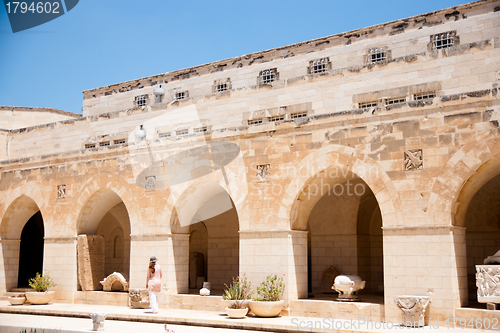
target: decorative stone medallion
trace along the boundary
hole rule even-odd
[[[262,165],[258,165],[257,168],[257,174],[258,182],[264,182],[269,180],[270,171],[269,173],[270,168],[270,164],[266,164]]]
[[[148,190],[153,190],[155,189],[156,177],[154,176],[150,176],[146,178],[145,185],[145,189]]]
[[[58,186],[57,187],[57,193],[58,199],[64,199],[66,196],[66,185],[60,185]]]
[[[404,153],[404,160],[405,170],[413,170],[422,169],[423,167],[423,154],[422,149],[417,149],[419,150],[406,150]]]

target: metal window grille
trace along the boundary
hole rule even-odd
[[[171,132],[166,132],[162,133],[159,133],[159,138],[166,138],[171,137]]]
[[[384,49],[378,48],[374,48],[376,49],[371,49],[369,53],[369,61],[373,63],[383,61],[387,59],[387,53]]]
[[[187,94],[186,91],[180,89],[176,89],[174,93],[174,99],[177,100],[181,100],[185,99]]]
[[[261,124],[263,123],[263,119],[250,119],[252,120],[248,120],[248,125],[252,125]]]
[[[310,72],[311,74],[315,74],[327,72],[327,64],[329,63],[328,58],[322,58],[324,59],[314,60],[312,63],[310,67]]]
[[[390,98],[386,99],[386,105],[390,105],[394,104],[403,103],[406,101],[406,97],[402,96],[403,97],[398,97]]]
[[[260,83],[263,84],[268,84],[273,82],[276,81],[277,77],[277,73],[276,69],[266,69],[268,70],[261,71],[259,76],[260,78]]]
[[[117,139],[119,140],[114,140],[114,144],[116,145],[121,144],[123,144],[127,141],[124,139]]]
[[[146,105],[147,103],[148,95],[140,95],[135,97],[135,103],[136,107],[141,107]]]
[[[435,97],[437,97],[436,96],[435,92],[424,92],[426,93],[422,93],[414,94],[414,100],[418,100],[431,99]]]
[[[300,118],[307,117],[307,112],[300,112],[296,113],[292,113],[291,115],[291,119],[295,119]]]
[[[434,36],[433,43],[433,49],[441,49],[450,47],[454,45],[454,39],[453,35],[449,34],[451,33],[449,32],[445,33],[437,34]]]
[[[219,92],[227,91],[229,89],[228,84],[225,80],[219,80],[221,81],[216,81],[214,86],[214,90],[216,93]]]
[[[207,132],[207,127],[201,127],[199,128],[195,128],[194,131],[196,133],[200,133]]]
[[[100,142],[99,145],[99,146],[103,147],[104,146],[110,146],[110,141],[102,141],[104,142]]]
[[[363,108],[368,108],[377,107],[377,101],[369,101],[371,102],[366,102],[358,103],[358,105],[360,109]]]
[[[178,130],[176,131],[176,135],[180,136],[181,135],[187,135],[188,133],[188,129],[181,129],[183,130]]]
[[[94,144],[85,144],[85,149],[89,149],[94,148],[97,146]]]
[[[279,116],[275,116],[269,117],[269,121],[272,122],[282,121],[286,118],[284,118],[284,115],[283,115]]]

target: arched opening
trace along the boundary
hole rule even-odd
[[[204,281],[211,282],[211,295],[222,293],[225,284],[229,284],[239,273],[239,221],[237,212],[231,197],[221,185],[214,181],[203,181],[193,185],[186,190],[178,202],[177,217],[178,221],[172,233],[189,234],[189,269],[186,283],[190,293],[198,293],[199,289]]]
[[[477,306],[476,268],[475,265],[482,265],[485,258],[493,255],[500,250],[500,175],[497,175],[484,184],[474,195],[470,201],[465,216],[466,238],[467,268],[467,284],[469,305],[473,306]]]
[[[93,253],[83,253],[85,247],[79,243],[78,248],[78,290],[88,290],[88,285],[82,289],[82,279],[89,279],[91,274],[93,280],[97,280],[101,281],[106,277],[114,272],[121,273],[127,281],[129,280],[130,266],[130,223],[127,209],[121,198],[114,191],[107,189],[102,189],[93,194],[87,201],[83,207],[78,219],[77,232],[79,236],[87,235],[87,241],[90,245],[90,238],[94,243]],[[90,289],[97,290],[101,290],[102,286],[96,284]],[[88,269],[83,269],[84,265],[87,265]],[[79,242],[82,242],[81,237],[79,237]],[[85,272],[89,269],[92,272]]]
[[[21,234],[21,238],[19,256],[18,288],[29,288],[29,279],[33,278],[38,273],[42,274],[43,270],[44,237],[44,231],[43,220],[40,211],[31,217],[25,225]]]
[[[5,290],[8,291],[15,287],[23,288],[28,287],[28,283],[29,279],[35,277],[37,272],[43,273],[44,233],[44,224],[42,215],[38,206],[33,199],[25,195],[21,195],[10,204],[5,213],[1,223],[1,231],[2,247],[4,262]]]
[[[304,186],[296,201],[292,211],[295,218],[292,225],[297,230],[308,230],[308,297],[318,300],[325,299],[329,300],[336,299],[337,295],[332,289],[334,274],[331,267],[340,274],[347,275],[359,275],[366,283],[365,289],[359,292],[363,301],[383,304],[383,287],[384,289],[382,218],[378,201],[368,185],[354,173],[350,172],[341,173],[337,168],[331,167],[320,172],[311,178]]]

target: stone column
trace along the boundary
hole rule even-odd
[[[72,301],[78,287],[77,276],[77,237],[44,237],[44,251],[43,274],[48,274],[58,286],[51,288],[51,289],[56,291],[55,301]]]
[[[275,274],[282,277],[284,273],[285,291],[283,297],[286,303],[290,300],[307,297],[307,232],[302,231],[284,230],[282,231],[240,231],[240,275],[246,274],[249,279],[252,283],[253,288],[257,287],[268,275]]]
[[[8,292],[13,288],[17,287],[19,262],[20,243],[20,239],[14,240],[6,239],[2,239],[0,242],[0,248],[1,252],[0,261],[0,293]]]
[[[162,269],[162,291],[159,295],[158,300],[160,306],[167,307],[168,299],[167,294],[188,293],[188,274],[189,252],[189,234],[157,234],[153,235],[131,235],[130,270],[130,276],[129,287],[132,289],[146,288],[147,272],[150,257],[155,255],[158,259],[158,263]]]
[[[385,320],[395,323],[401,321],[401,311],[393,300],[398,296],[406,295],[419,296],[429,296],[431,301],[428,311],[427,319],[435,320],[440,319],[440,321],[453,318],[455,309],[460,307],[466,294],[462,289],[467,287],[466,273],[465,232],[464,227],[436,225],[432,226],[384,227],[383,232],[385,304]]]

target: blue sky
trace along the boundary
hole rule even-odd
[[[204,0],[81,0],[75,8],[59,18],[34,28],[13,34],[11,30],[5,6],[0,6],[0,105],[40,107],[51,107],[67,111],[81,113],[83,90],[94,88],[251,53],[399,19],[469,2],[458,0],[370,0],[317,0],[313,1],[295,0],[210,1]]]

